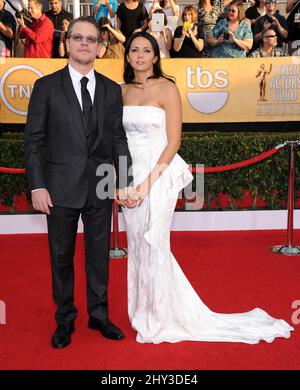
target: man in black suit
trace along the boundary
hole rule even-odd
[[[69,64],[63,69],[37,80],[34,87],[30,101],[25,134],[25,165],[34,208],[47,214],[48,234],[52,267],[53,293],[57,309],[55,316],[57,327],[51,340],[53,348],[62,348],[70,344],[77,312],[74,302],[74,269],[73,260],[79,215],[83,216],[87,281],[87,302],[89,317],[89,328],[99,330],[104,337],[117,340],[124,338],[123,332],[109,321],[108,314],[108,272],[112,198],[114,197],[114,176],[113,162],[117,175],[117,195],[120,203],[129,207],[135,205],[132,186],[132,177],[127,174],[132,163],[125,132],[122,125],[122,99],[121,86],[93,70],[93,63],[97,53],[100,35],[97,24],[93,18],[81,17],[70,23],[66,42],[69,53]],[[127,164],[119,164],[120,155]]]

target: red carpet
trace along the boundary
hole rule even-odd
[[[76,303],[79,313],[76,323],[76,331],[68,348],[57,351],[50,346],[50,339],[55,327],[53,316],[55,308],[52,302],[50,268],[48,257],[47,237],[43,235],[0,236],[0,299],[7,304],[6,325],[0,325],[0,369],[97,369],[101,370],[114,369],[300,369],[300,348],[299,325],[292,324],[293,302],[300,299],[300,257],[289,257],[270,254],[267,249],[273,245],[285,242],[285,231],[261,231],[259,232],[246,232],[172,233],[173,252],[190,281],[203,300],[212,310],[225,313],[247,311],[259,306],[275,317],[284,319],[296,328],[290,339],[277,339],[271,344],[262,342],[257,345],[248,345],[240,343],[185,342],[174,344],[165,343],[158,345],[138,344],[135,340],[135,333],[131,328],[128,320],[126,306],[126,260],[112,260],[110,279],[110,318],[126,333],[126,339],[118,342],[105,339],[97,332],[87,329],[87,317],[85,299],[85,279],[82,236],[79,236],[75,260],[76,266]],[[300,230],[295,233],[295,242],[300,244]],[[300,321],[300,312],[296,318]]]

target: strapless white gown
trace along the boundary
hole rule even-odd
[[[170,250],[170,228],[178,192],[193,179],[188,166],[180,156],[176,155],[169,166],[155,183],[141,206],[133,209],[123,209],[128,241],[128,308],[129,318],[133,328],[137,331],[137,342],[144,343],[178,342],[186,340],[197,341],[242,342],[251,344],[258,343],[261,339],[271,343],[275,337],[288,337],[293,329],[285,320],[271,318],[264,310],[257,308],[245,313],[227,314],[214,313],[204,304],[187,279]],[[124,106],[123,121],[133,162],[133,170],[135,186],[143,181],[155,165],[167,143],[165,111],[153,106]]]

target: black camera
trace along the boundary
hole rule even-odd
[[[21,11],[16,11],[15,13],[15,17],[20,19],[23,16],[24,21],[28,23],[32,23],[31,15],[30,14],[26,9],[22,9]]]
[[[276,24],[272,18],[273,17],[268,16],[267,21],[269,24],[270,22],[270,27],[275,27],[276,25]]]
[[[224,38],[224,40],[228,41],[230,39],[230,35],[229,32],[224,32],[223,36]]]

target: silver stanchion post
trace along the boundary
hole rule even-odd
[[[289,256],[293,256],[300,255],[300,247],[294,245],[293,238],[293,228],[294,206],[294,188],[295,166],[295,152],[296,146],[300,144],[300,141],[291,141],[286,143],[290,145],[290,158],[289,171],[288,194],[288,204],[287,209],[288,213],[287,230],[287,244],[283,245],[278,245],[274,246],[270,249],[273,253],[285,255]]]
[[[119,245],[119,233],[118,214],[118,204],[114,200],[113,205],[113,238],[114,246],[110,251],[110,257],[113,258],[123,258],[127,257],[127,253],[126,249],[120,248]]]

